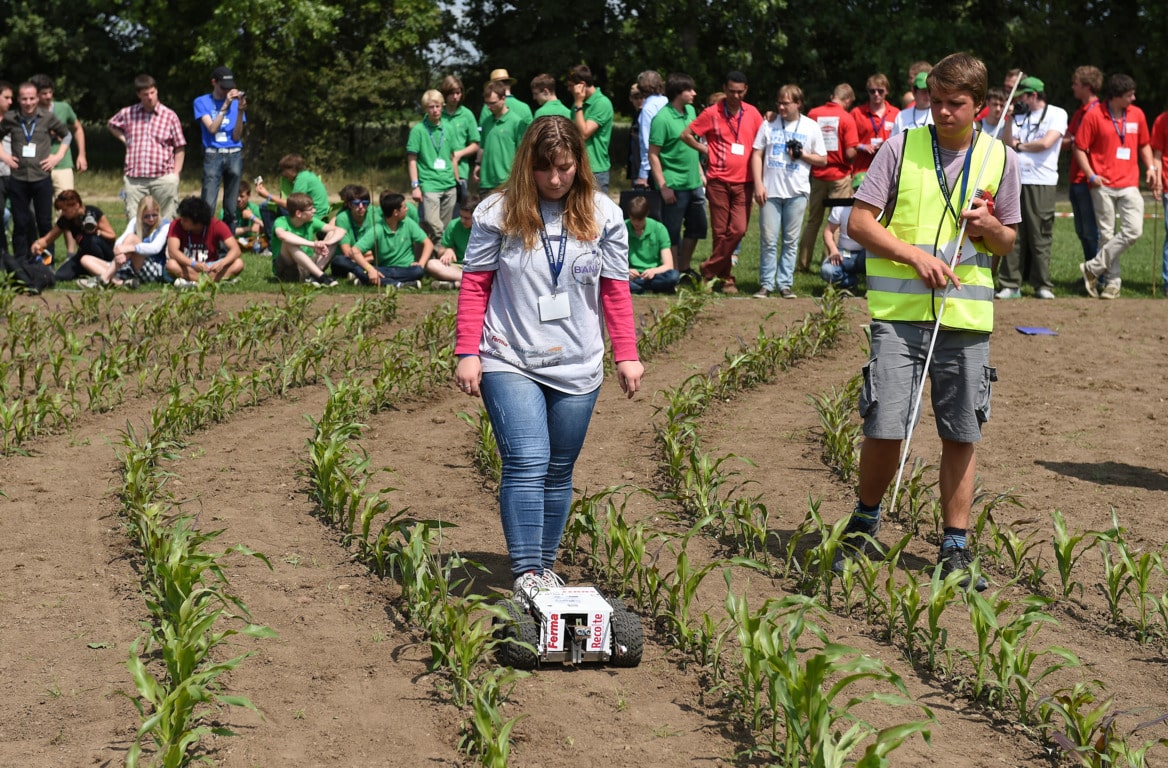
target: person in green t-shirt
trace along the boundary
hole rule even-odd
[[[669,235],[663,223],[648,217],[649,205],[647,197],[638,195],[628,203],[628,218],[626,224],[629,242],[629,284],[631,293],[640,294],[647,291],[658,293],[673,293],[680,279],[680,273],[674,268]]]
[[[693,105],[695,87],[693,79],[681,72],[668,75],[664,92],[669,103],[662,107],[652,119],[649,134],[648,156],[652,180],[662,196],[662,220],[669,233],[674,255],[674,264],[680,271],[688,272],[697,241],[707,236],[708,226],[699,153],[681,140],[681,134],[696,117]]]
[[[528,124],[527,120],[510,108],[506,95],[506,85],[498,81],[493,81],[484,86],[484,101],[487,111],[481,125],[481,143],[478,155],[479,166],[474,170],[474,179],[480,185],[480,194],[484,195],[505,182],[509,176],[514,157]]]
[[[585,64],[572,67],[568,80],[574,98],[573,118],[585,139],[589,163],[598,186],[606,195],[609,190],[611,160],[609,154],[614,115],[612,103],[594,83],[592,72]]]
[[[252,188],[250,183],[245,179],[241,179],[239,183],[239,193],[237,197],[237,205],[238,217],[234,230],[234,234],[242,249],[260,253],[267,247],[267,237],[264,231],[260,208],[258,204],[250,200]],[[219,219],[223,220],[225,213],[221,208]]]
[[[286,204],[286,197],[292,193],[304,193],[310,196],[320,217],[326,217],[329,210],[328,192],[319,176],[307,169],[304,157],[294,153],[283,156],[277,166],[280,175],[279,194],[274,196],[266,187],[261,176],[256,182],[255,191],[259,197],[264,198],[265,205],[261,208],[265,229],[272,233],[274,221],[277,216],[286,216],[289,211]]]
[[[312,199],[307,193],[291,193],[286,200],[288,215],[276,220],[273,227],[274,236],[281,242],[280,248],[273,254],[272,265],[275,276],[282,282],[305,282],[322,287],[334,287],[338,282],[324,271],[332,258],[336,245],[345,234],[344,230],[315,217],[316,209]]]
[[[443,117],[444,98],[438,90],[427,90],[420,101],[426,114],[422,121],[412,127],[407,140],[407,162],[413,202],[421,205],[426,227],[434,240],[438,240],[453,217],[457,197],[458,163],[464,153],[467,140],[459,124]]]
[[[467,184],[471,176],[471,166],[475,159],[479,146],[479,122],[468,108],[462,105],[464,93],[462,82],[457,76],[448,75],[443,78],[438,90],[443,94],[445,102],[443,116],[458,125],[466,139],[465,153],[460,158],[458,164],[458,198],[461,202],[468,194]]]
[[[348,277],[359,282],[367,275],[367,269],[356,259],[356,243],[381,217],[380,207],[372,205],[371,191],[362,184],[348,184],[340,190],[340,197],[343,207],[332,220],[331,223],[345,230],[345,235],[340,242],[338,250],[331,263],[331,273],[338,278]]]
[[[458,219],[451,221],[444,232],[439,245],[440,250],[435,258],[430,259],[425,266],[426,272],[433,278],[432,287],[440,289],[456,289],[461,286],[462,274],[462,262],[469,239],[473,221],[473,213],[479,202],[480,198],[476,196],[470,196],[460,203]]]
[[[54,81],[47,74],[35,74],[29,80],[37,89],[39,106],[44,109],[53,113],[61,122],[65,124],[73,136],[72,147],[76,149],[77,156],[75,165],[71,150],[66,152],[63,158],[51,171],[54,201],[62,191],[74,189],[74,167],[77,173],[83,173],[88,169],[86,146],[86,139],[83,126],[72,107],[66,102],[54,100]],[[61,142],[55,141],[51,144],[50,151],[54,153],[58,151]]]
[[[557,115],[570,120],[573,118],[571,110],[558,98],[556,91],[556,80],[550,75],[545,73],[536,76],[531,82],[532,98],[540,105],[534,113],[535,118],[550,115]]]
[[[364,269],[365,275],[358,278],[365,284],[420,288],[426,265],[433,251],[433,244],[419,225],[408,218],[408,212],[404,195],[386,190],[379,198],[382,220],[377,222],[354,244],[353,259]],[[415,248],[420,245],[420,254]]]

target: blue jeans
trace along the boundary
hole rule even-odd
[[[608,195],[610,183],[610,171],[603,171],[605,172],[594,173],[594,175],[596,186],[604,193]]]
[[[680,273],[675,269],[671,269],[653,276],[647,280],[643,278],[629,278],[630,293],[641,294],[645,292],[662,293],[673,293],[680,279]]]
[[[768,198],[760,210],[760,253],[759,257],[760,287],[769,291],[792,286],[796,259],[808,197],[803,195],[790,198]],[[780,230],[782,234],[782,256],[778,259],[777,246]]]
[[[520,374],[507,372],[487,372],[482,375],[481,388],[483,400],[496,436],[503,467],[500,491],[500,515],[514,577],[533,570],[552,569],[571,505],[573,467],[584,441],[599,389],[585,395],[570,395],[537,382]]]
[[[1069,185],[1069,197],[1072,209],[1075,231],[1082,245],[1085,261],[1089,261],[1097,255],[1099,248],[1099,234],[1089,185],[1085,183]]]
[[[821,264],[821,277],[824,281],[837,287],[849,289],[854,287],[858,284],[859,276],[865,274],[866,250],[850,251],[841,249],[840,254],[842,258],[841,264],[835,265],[825,258]]]
[[[233,233],[238,217],[238,205],[237,201],[242,173],[242,151],[227,153],[213,153],[206,150],[204,154],[202,190],[201,196],[215,212],[221,184],[223,188],[223,221]]]
[[[412,265],[403,267],[379,266],[377,268],[382,277],[383,285],[387,284],[399,286],[404,283],[421,280],[424,275],[424,268],[416,265]],[[363,284],[368,284],[368,277],[362,274],[359,279],[364,278]]]

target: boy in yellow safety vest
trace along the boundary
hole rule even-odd
[[[987,78],[984,63],[966,53],[952,54],[937,64],[927,77],[934,125],[911,129],[888,140],[874,159],[863,185],[856,191],[849,234],[866,249],[869,311],[872,317],[871,358],[865,367],[860,405],[865,437],[861,450],[859,496],[833,567],[841,572],[848,558],[864,553],[879,529],[881,502],[898,469],[902,443],[909,433],[914,397],[923,380],[925,355],[940,310],[939,333],[929,371],[932,403],[942,447],[940,478],[944,525],[939,561],[944,576],[957,570],[965,573],[960,585],[969,587],[972,558],[966,540],[975,476],[975,445],[990,414],[991,384],[998,376],[989,363],[989,338],[993,325],[992,256],[1010,253],[1021,217],[1019,176],[1014,151],[974,128],[974,118],[986,98]],[[966,227],[959,262],[950,267],[962,222]],[[972,586],[981,591],[987,584],[979,575]],[[951,287],[942,309],[942,297],[950,283]]]

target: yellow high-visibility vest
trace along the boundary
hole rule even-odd
[[[891,218],[884,217],[881,222],[898,240],[911,244],[949,262],[960,227],[946,207],[935,166],[930,126],[907,130],[901,163],[897,195]],[[867,296],[871,318],[878,320],[913,322],[934,322],[941,305],[943,290],[934,290],[925,285],[914,268],[906,264],[868,253],[866,265]],[[961,289],[950,289],[941,320],[943,328],[988,332],[993,330],[993,282],[990,253],[981,242],[973,242],[966,237],[962,245],[960,260],[954,271],[961,283]],[[973,182],[988,151],[989,157],[981,181],[981,188],[996,196],[1006,165],[1005,145],[977,130],[970,167],[971,174],[965,200],[960,199],[962,182],[958,179],[950,191],[952,209],[960,214],[974,193]]]

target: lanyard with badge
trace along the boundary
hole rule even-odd
[[[727,126],[733,131],[734,141],[731,145],[731,154],[738,156],[745,156],[745,147],[738,139],[745,111],[741,105],[738,112],[738,120],[736,126],[732,121],[733,119],[724,100],[722,104],[726,119]]]
[[[440,119],[437,129],[439,137],[438,143],[434,141],[434,131],[426,120],[429,135],[429,139],[435,150],[436,155],[440,154],[445,141],[444,130],[441,125]],[[436,156],[432,167],[436,170],[444,170],[446,167],[446,160],[439,156]]]
[[[944,169],[941,158],[939,145],[937,139],[936,126],[929,126],[935,170],[947,211],[952,215],[955,225],[960,229],[960,218],[951,201],[951,192],[945,176]],[[959,177],[961,182],[959,206],[964,207],[965,203],[972,158],[976,144],[977,134],[975,130],[965,156],[962,170]]]
[[[36,143],[32,140],[40,117],[35,117],[32,121],[31,128],[27,125],[22,117],[20,121],[26,142],[22,149],[22,158],[36,158]]]
[[[541,323],[570,318],[570,307],[567,293],[558,294],[558,280],[565,262],[567,241],[567,233],[562,218],[558,254],[554,256],[541,209],[540,214],[542,227],[540,235],[552,278],[552,295],[539,296],[538,303]]]
[[[1124,161],[1131,159],[1131,148],[1125,146],[1126,134],[1126,115],[1127,109],[1125,107],[1118,122],[1113,117],[1109,105],[1105,107],[1109,120],[1119,139],[1120,145],[1116,149],[1116,159]],[[1102,100],[1099,105],[1103,106]]]

